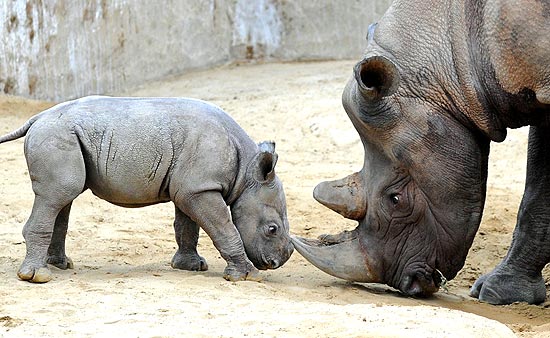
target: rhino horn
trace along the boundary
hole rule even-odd
[[[347,218],[355,220],[360,220],[365,217],[367,208],[366,191],[360,173],[355,173],[342,179],[332,181],[328,181],[320,183],[315,187],[313,194],[314,198],[320,203]]]
[[[292,242],[296,250],[307,260],[312,264],[321,270],[331,275],[345,280],[357,282],[379,282],[379,279],[373,274],[366,258],[366,254],[362,249],[357,234],[357,229],[350,232],[345,231],[338,235],[332,236],[328,235],[320,236],[319,239],[308,239],[292,236]]]

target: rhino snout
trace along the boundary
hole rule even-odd
[[[280,262],[276,259],[269,259],[267,263],[267,269],[275,269],[279,267],[280,266]]]
[[[276,257],[270,256],[262,255],[260,264],[255,264],[256,268],[263,270],[272,269],[276,269],[280,267],[288,261],[292,254],[294,250],[294,246],[290,242],[284,251],[283,250],[281,254]]]
[[[427,297],[438,291],[441,283],[442,285],[441,277],[435,272],[431,274],[424,272],[416,272],[416,273],[405,275],[398,287],[402,292],[409,296],[416,297]]]

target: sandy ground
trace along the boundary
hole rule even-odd
[[[201,232],[198,251],[208,260],[210,271],[201,273],[172,270],[169,263],[176,247],[172,230],[173,206],[165,204],[138,209],[125,209],[111,205],[86,192],[74,202],[67,241],[67,252],[76,265],[74,270],[54,270],[54,280],[45,284],[32,284],[18,280],[15,274],[26,252],[21,230],[30,212],[33,196],[23,155],[22,139],[0,146],[0,334],[9,337],[22,335],[68,337],[120,335],[138,337],[190,336],[219,337],[239,336],[316,337],[424,336],[429,337],[504,337],[508,336],[543,337],[550,335],[550,301],[538,306],[522,304],[491,306],[467,297],[468,289],[476,278],[498,263],[508,248],[523,187],[527,129],[511,131],[506,142],[492,146],[487,205],[482,224],[464,268],[449,285],[449,293],[440,292],[430,299],[410,299],[382,285],[349,283],[327,275],[310,265],[296,252],[282,268],[262,273],[263,282],[230,283],[221,278],[225,264],[207,236]],[[279,155],[278,174],[285,184],[292,233],[310,237],[354,228],[354,224],[315,202],[311,195],[314,187],[319,181],[340,178],[360,169],[363,157],[359,139],[341,107],[340,98],[354,61],[313,63],[246,64],[227,66],[147,84],[123,94],[137,96],[186,96],[212,101],[228,111],[256,141],[275,139]],[[0,95],[0,134],[20,126],[28,117],[51,104]]]

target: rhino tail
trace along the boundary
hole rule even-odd
[[[26,135],[28,130],[29,130],[33,123],[38,120],[41,114],[37,114],[28,120],[19,128],[7,134],[0,136],[0,143],[2,143],[14,140],[22,137]]]

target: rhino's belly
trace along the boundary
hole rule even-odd
[[[114,204],[125,206],[142,206],[169,201],[167,185],[170,177],[169,173],[172,162],[173,151],[168,142],[158,137],[152,137],[149,132],[143,134],[138,137],[129,130],[123,131],[106,131],[105,135],[112,135],[107,143],[105,136],[102,142],[97,142],[96,138],[89,139],[84,148],[83,154],[86,170],[86,186],[97,196]]]
[[[167,191],[162,186],[156,182],[144,182],[130,178],[117,180],[107,179],[103,179],[87,180],[87,186],[92,192],[96,196],[113,204],[125,207],[141,207],[154,204],[166,202],[170,201]]]
[[[154,159],[147,159],[146,155],[139,161],[119,161],[116,163],[111,162],[106,165],[87,165],[86,172],[86,187],[90,189],[95,195],[114,204],[129,207],[136,207],[149,205],[169,201],[168,185],[169,181],[169,163],[162,161],[160,163]]]

